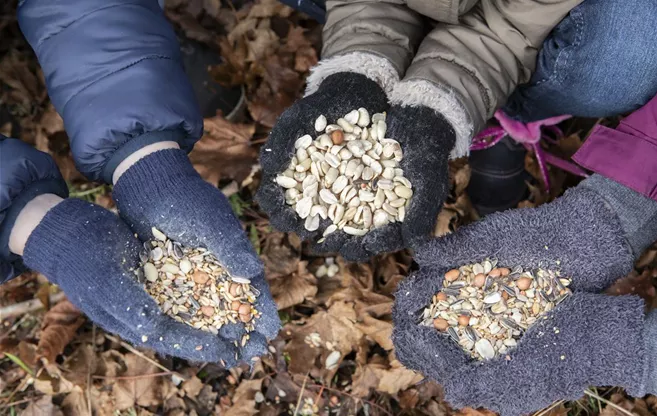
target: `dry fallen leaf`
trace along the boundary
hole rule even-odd
[[[53,395],[63,393],[68,393],[80,388],[74,384],[64,376],[56,364],[47,363],[38,371],[34,380],[34,386],[36,390],[48,395]]]
[[[233,397],[233,405],[225,412],[225,416],[249,416],[257,414],[256,404],[254,399],[256,392],[260,391],[262,387],[262,383],[263,379],[257,379],[253,380],[243,380],[237,388]]]
[[[63,411],[66,416],[85,416],[91,414],[87,407],[88,405],[86,397],[84,392],[80,389],[76,389],[67,395],[63,401],[61,405]]]
[[[56,305],[46,313],[43,320],[37,352],[39,358],[43,358],[49,362],[54,362],[57,356],[62,353],[67,344],[75,337],[77,329],[84,323],[85,319],[84,315],[68,300],[64,300]]]
[[[391,337],[393,327],[391,322],[376,319],[368,315],[363,315],[360,323],[357,324],[357,328],[380,345],[384,350],[392,350],[393,348]]]
[[[181,387],[187,396],[191,398],[195,398],[200,392],[203,387],[203,382],[195,375],[183,382]]]
[[[305,324],[299,327],[289,323],[284,330],[292,332],[292,338],[285,348],[290,357],[289,371],[294,374],[306,374],[314,367],[316,359],[321,355],[324,360],[330,353],[326,347],[326,342],[330,342],[331,351],[339,351],[342,357],[356,349],[363,334],[356,326],[357,316],[352,303],[342,302],[336,302],[326,311],[320,311],[311,316]],[[316,332],[322,341],[322,347],[313,347],[306,342],[306,337]],[[325,373],[323,359],[320,372]]]
[[[20,413],[20,416],[58,416],[63,415],[62,411],[53,404],[51,396],[43,396],[38,399],[29,403],[31,404]]]
[[[257,163],[257,152],[250,142],[255,132],[255,126],[251,124],[241,124],[228,121],[221,114],[204,120],[204,134],[200,141],[196,143],[194,149],[189,156],[194,167],[205,180],[216,187],[221,179],[228,178],[241,182],[250,175],[252,164]]]
[[[352,382],[354,394],[360,397],[366,397],[373,388],[393,395],[414,385],[421,381],[425,377],[415,372],[407,369],[402,366],[396,360],[392,362],[393,366],[389,368],[385,365],[376,363],[368,364],[361,368],[357,369]]]
[[[166,377],[143,377],[155,373],[161,370],[143,358],[131,353],[129,353],[124,356],[126,371],[120,375],[123,377],[142,376],[139,378],[125,378],[117,380],[113,387],[113,392],[116,399],[116,408],[120,410],[127,409],[136,405],[147,407],[157,405],[163,401],[167,396],[169,391],[172,387],[170,379]]]
[[[281,310],[301,303],[308,299],[312,299],[317,292],[317,278],[306,270],[307,262],[298,262],[298,270],[290,275],[269,280],[270,288],[273,297],[276,302],[278,309]]]

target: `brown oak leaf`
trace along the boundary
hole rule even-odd
[[[251,144],[251,139],[255,132],[255,126],[251,124],[234,123],[226,120],[221,114],[204,120],[204,134],[200,141],[196,143],[194,149],[189,156],[192,163],[201,176],[208,182],[216,186],[221,178],[229,178],[240,182],[249,176],[252,165],[257,164],[257,151]]]
[[[84,315],[68,300],[64,300],[53,307],[45,315],[43,321],[37,350],[38,358],[43,358],[52,363],[56,360],[57,355],[61,354],[70,341],[75,337],[77,329],[84,323],[85,319]]]

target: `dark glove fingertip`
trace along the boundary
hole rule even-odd
[[[305,236],[309,233],[304,229],[302,221],[291,207],[286,204],[283,188],[273,181],[271,176],[264,177],[256,194],[255,199],[260,207],[269,217],[270,223],[278,230],[285,232],[297,232]]]

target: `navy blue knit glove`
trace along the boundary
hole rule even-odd
[[[264,278],[263,266],[224,195],[215,187],[204,181],[192,166],[185,152],[178,149],[169,149],[155,152],[141,159],[121,175],[114,188],[113,193],[120,215],[142,240],[152,240],[152,227],[158,228],[173,240],[190,247],[204,247],[210,250],[232,275],[250,279],[252,285],[261,292],[254,307],[263,313],[255,322],[255,331],[250,334],[250,340],[241,352],[241,358],[247,361],[267,353],[267,340],[276,336],[281,326],[276,306],[271,297],[268,285]],[[232,340],[239,340],[245,332],[242,323],[223,326],[219,334]]]
[[[223,361],[228,366],[235,365],[237,350],[231,340],[219,338],[209,333],[194,329],[163,314],[155,302],[135,279],[134,270],[138,266],[141,244],[124,222],[111,212],[99,206],[76,199],[66,199],[49,211],[29,237],[24,252],[23,260],[27,266],[44,274],[47,278],[61,287],[71,301],[92,320],[108,331],[115,333],[137,346],[143,345],[162,353],[197,361]]]

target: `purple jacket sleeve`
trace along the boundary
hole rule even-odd
[[[0,283],[7,281],[25,270],[21,257],[10,253],[8,245],[9,235],[16,218],[26,203],[38,195],[46,193],[56,194],[64,198],[68,197],[68,188],[53,159],[48,155],[33,148],[20,140],[7,138],[0,134]]]
[[[76,165],[89,179],[110,182],[114,169],[128,155],[146,145],[161,141],[176,141],[189,152],[202,133],[202,119],[191,87],[182,66],[179,47],[175,34],[165,17],[156,0],[26,0],[19,4],[18,18],[21,30],[36,53],[45,75],[50,98],[64,120]]]
[[[623,119],[616,129],[612,129],[598,125],[572,159],[583,167],[600,174],[650,198],[657,201],[657,96],[642,107]]]

